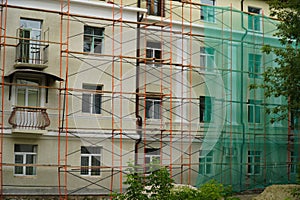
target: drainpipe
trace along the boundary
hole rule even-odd
[[[135,106],[136,126],[136,132],[139,137],[135,142],[135,150],[134,148],[135,154],[135,159],[134,164],[137,165],[138,163],[138,152],[139,144],[141,143],[142,139],[142,118],[139,114],[139,90],[140,64],[139,58],[140,56],[140,23],[137,23],[136,42],[136,88],[135,93],[136,91],[135,102]],[[141,14],[138,12],[137,13],[137,22],[141,22],[143,18],[143,15],[139,15]],[[142,7],[141,6],[141,0],[138,0],[137,5],[138,8]]]
[[[241,21],[242,29],[246,31],[242,37],[241,42],[241,84],[242,85],[240,91],[240,116],[242,128],[242,143],[241,147],[240,164],[241,162],[240,169],[240,190],[242,187],[242,181],[243,171],[244,167],[242,163],[244,162],[244,158],[243,153],[244,155],[245,141],[245,132],[244,113],[244,103],[243,105],[244,99],[244,94],[243,96],[244,90],[243,86],[244,78],[244,40],[248,33],[248,29],[244,26],[244,12],[243,14],[244,8],[243,10],[244,4],[244,0],[241,0]]]

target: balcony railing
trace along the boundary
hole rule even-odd
[[[17,106],[15,107],[14,107],[10,117],[9,120],[9,124],[11,124],[13,128],[24,129],[30,129],[43,130],[50,125],[50,121],[47,113],[45,108],[33,107]]]
[[[16,63],[23,63],[37,65],[45,65],[48,61],[48,51],[49,45],[41,44],[40,42],[36,41],[31,41],[28,39],[21,39],[17,45],[16,52]]]

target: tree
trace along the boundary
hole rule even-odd
[[[276,17],[279,21],[277,26],[278,30],[275,36],[277,36],[282,46],[280,48],[267,45],[263,47],[263,52],[268,53],[266,54],[273,53],[277,56],[275,61],[278,65],[278,67],[272,68],[267,68],[263,74],[264,82],[260,87],[264,88],[266,97],[285,97],[288,103],[284,105],[279,105],[267,110],[268,113],[273,113],[275,117],[271,119],[271,122],[287,119],[290,112],[296,117],[300,117],[300,51],[299,47],[300,37],[300,5],[299,0],[267,0],[270,6],[271,16]]]

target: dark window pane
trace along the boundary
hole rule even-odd
[[[82,165],[81,170],[81,174],[84,175],[88,175],[89,170],[88,165],[89,167],[89,157],[87,157],[81,156],[81,167]],[[87,167],[84,167],[85,166]]]
[[[91,94],[84,94],[83,92],[82,97],[82,112],[85,112],[90,113],[91,99]]]
[[[14,149],[15,152],[36,152],[36,145],[19,144],[15,144]]]
[[[92,159],[92,167],[100,167],[101,165],[101,160],[100,162],[101,157],[99,156],[93,156]],[[100,175],[100,168],[92,168],[91,173],[91,175]]]

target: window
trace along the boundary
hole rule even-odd
[[[31,106],[36,107],[40,106],[40,90],[39,85],[40,85],[38,80],[22,79],[17,79],[17,84],[19,84],[16,88],[16,93],[17,95],[16,102],[18,106]]]
[[[206,69],[202,69],[207,71],[212,71],[214,67],[215,63],[215,59],[214,52],[215,50],[213,48],[205,47],[201,47],[200,50],[200,64],[201,70],[203,67]]]
[[[26,165],[31,165],[36,164],[37,152],[37,145],[21,144],[16,144],[14,145],[15,159],[15,164]],[[36,167],[34,166],[15,166],[14,169],[14,174],[16,175],[27,176],[36,175]]]
[[[209,151],[200,151],[199,160],[199,173],[205,175],[209,175],[213,173],[213,151],[207,152]]]
[[[262,56],[257,54],[249,54],[248,56],[248,60],[249,76],[251,78],[258,78],[260,74],[261,64],[261,60]]]
[[[249,100],[248,103],[248,122],[251,123],[260,123],[261,121],[261,103],[263,103],[259,100]]]
[[[296,155],[294,151],[291,151],[290,154],[290,164],[291,162],[290,167],[290,173],[292,173],[296,174],[297,172],[297,159]]]
[[[164,0],[147,0],[147,7],[148,13],[149,15],[162,16],[163,18],[164,14]]]
[[[260,174],[261,166],[260,168],[261,156],[261,151],[248,151],[248,161],[247,170],[247,174],[252,175],[258,175]]]
[[[40,42],[41,38],[41,31],[42,21],[38,20],[27,19],[21,18],[20,20],[19,37],[21,38],[17,47],[17,60],[18,62],[35,64],[40,64],[41,60],[41,46]]]
[[[101,107],[102,95],[101,93],[103,85],[97,85],[87,84],[83,84],[83,89],[85,89],[89,91],[85,91],[82,95],[82,112],[86,113],[95,114],[101,114]]]
[[[146,100],[146,118],[149,119],[161,119],[161,105],[162,101],[161,98],[157,97],[147,97]]]
[[[215,6],[215,0],[201,0],[201,4],[206,4],[201,6],[201,20],[208,22],[215,22],[215,8],[212,6]]]
[[[261,22],[259,14],[261,14],[261,9],[259,8],[252,7],[248,7],[248,11],[250,14],[248,16],[248,27],[250,30],[259,31],[261,30]]]
[[[158,66],[161,61],[162,57],[161,44],[160,42],[153,42],[147,41],[146,54],[146,58],[151,59],[153,60],[147,60],[147,63],[157,63],[154,65]]]
[[[104,28],[92,27],[88,26],[84,26],[84,44],[83,51],[85,52],[98,53],[102,53],[103,44],[104,36]]]
[[[149,163],[150,164],[159,165],[160,163],[160,149],[152,148],[146,148],[145,151],[145,161],[146,169],[146,173],[148,173],[152,170],[154,169],[150,169]]]
[[[200,107],[199,111],[200,109],[200,116],[199,118],[200,122],[210,122],[212,118],[211,113],[212,115],[212,98],[207,96],[200,96],[199,101],[200,101],[199,105]]]
[[[81,149],[81,175],[94,176],[98,176],[100,175],[101,157],[101,147],[88,147],[82,146]]]

